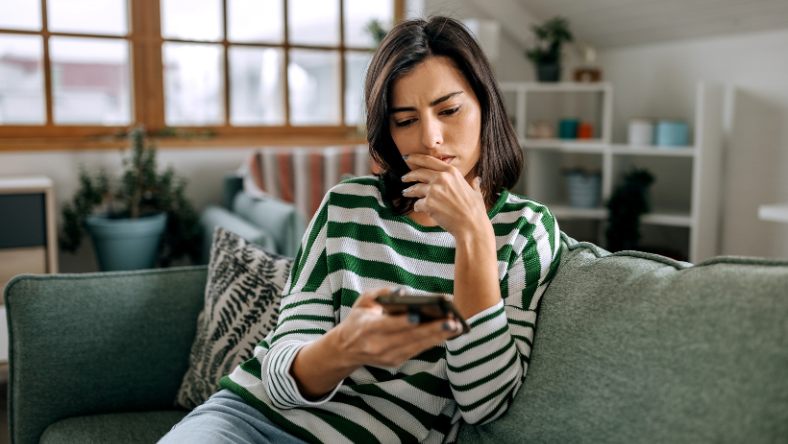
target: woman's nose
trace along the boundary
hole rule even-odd
[[[422,121],[422,143],[427,148],[433,148],[442,144],[443,142],[442,131],[442,127],[439,120],[434,118],[424,118]]]

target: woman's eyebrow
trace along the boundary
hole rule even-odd
[[[429,105],[431,107],[435,106],[455,96],[463,93],[463,91],[456,91],[443,96],[431,102]],[[412,111],[416,111],[415,107],[400,107],[398,108],[391,108],[389,111],[390,114],[394,114],[399,112]]]

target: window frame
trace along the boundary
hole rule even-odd
[[[143,124],[152,135],[167,127],[165,120],[164,81],[162,50],[164,42],[195,43],[221,45],[223,49],[224,124],[219,125],[197,126],[177,126],[183,133],[196,135],[210,133],[211,137],[171,137],[159,139],[159,146],[228,146],[270,144],[353,144],[366,142],[357,125],[345,124],[346,52],[363,52],[371,49],[344,45],[344,0],[339,0],[340,36],[339,46],[289,44],[287,0],[282,0],[284,13],[284,41],[280,44],[230,42],[227,37],[227,16],[228,0],[222,0],[223,20],[223,35],[221,41],[204,41],[164,38],[161,33],[161,0],[127,0],[129,27],[126,36],[49,31],[46,0],[41,0],[42,27],[40,31],[0,29],[0,34],[32,35],[42,37],[46,122],[42,125],[0,125],[0,151],[49,149],[114,148],[128,145],[125,140],[118,140],[114,135],[124,133],[130,125]],[[291,125],[288,76],[283,77],[285,121],[283,126],[231,126],[229,117],[230,107],[229,46],[283,48],[285,73],[289,62],[289,48],[339,51],[340,124],[319,126]],[[129,45],[129,80],[132,123],[127,126],[81,125],[56,125],[53,118],[52,76],[49,48],[49,39],[54,36],[126,40]],[[391,0],[393,4],[394,20],[399,21],[404,15],[404,0]]]

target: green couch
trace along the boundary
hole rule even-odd
[[[654,255],[635,252],[609,253],[587,243],[578,243],[562,234],[562,264],[542,300],[530,370],[524,384],[505,416],[487,426],[463,426],[459,442],[501,443],[508,442],[591,443],[614,442],[786,442],[788,438],[788,260],[721,257],[693,266]],[[8,284],[5,295],[10,334],[9,420],[12,444],[53,443],[154,443],[187,413],[172,406],[184,373],[206,282],[205,266],[174,269],[77,275],[19,276]]]

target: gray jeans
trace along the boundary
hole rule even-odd
[[[259,411],[245,402],[241,397],[228,390],[224,389],[211,396],[203,405],[197,407],[160,440],[158,444],[274,444],[306,444],[306,442],[291,435],[269,420]]]

